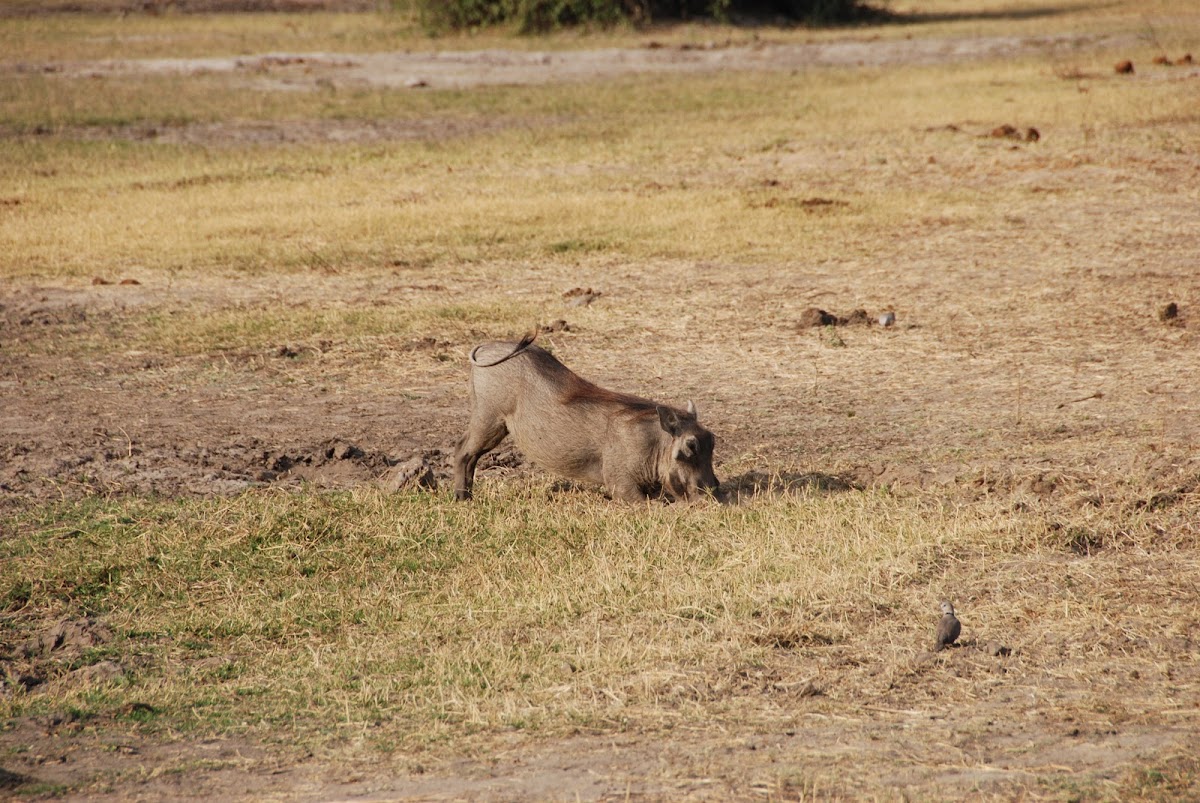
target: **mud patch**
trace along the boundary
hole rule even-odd
[[[0,463],[0,492],[36,497],[134,493],[188,496],[236,493],[255,486],[309,484],[321,488],[344,488],[373,483],[390,468],[410,458],[409,454],[391,455],[336,439],[309,445],[299,444],[281,447],[253,437],[230,443],[213,443],[193,446],[143,445],[123,439],[121,433],[97,432],[103,443],[94,449],[58,456],[30,446],[8,445]],[[445,478],[440,449],[432,449],[422,459]],[[436,488],[436,479],[430,479],[429,485]]]

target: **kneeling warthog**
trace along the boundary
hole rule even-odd
[[[481,344],[472,351],[470,383],[471,416],[469,426],[456,451],[455,492],[457,499],[470,500],[477,461],[510,434],[521,452],[534,463],[570,479],[604,485],[614,498],[630,501],[658,498],[689,500],[717,490],[719,484],[712,467],[714,435],[698,423],[695,406],[689,400],[686,411],[596,386],[573,373],[549,353],[533,344],[534,334],[519,341]]]

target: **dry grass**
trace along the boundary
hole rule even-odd
[[[234,94],[247,108],[223,112],[286,119],[293,116],[418,117],[439,119],[449,131],[502,110],[509,122],[499,131],[428,141],[357,147],[269,147],[231,153],[133,142],[5,139],[4,196],[11,201],[0,270],[9,275],[88,275],[99,268],[176,273],[299,268],[380,269],[399,259],[454,267],[484,259],[561,259],[598,253],[625,258],[718,259],[752,266],[802,260],[809,265],[874,254],[879,233],[926,236],[930,228],[1010,229],[1015,222],[1053,213],[1063,197],[1087,188],[1056,185],[1039,195],[1040,177],[1064,164],[1095,172],[1149,156],[1166,169],[1186,169],[1187,155],[1179,150],[1193,121],[1191,98],[1172,82],[1097,81],[1088,93],[1048,75],[1045,63],[961,67],[949,75],[929,67],[887,72],[818,70],[781,80],[753,74],[680,79],[665,87],[656,79],[626,79],[589,93],[585,102],[571,87],[502,88],[419,101],[380,92],[329,104],[311,96],[260,106],[257,93]],[[178,95],[177,82],[160,77],[134,83],[141,100],[108,96],[104,87],[68,85],[77,98],[54,98],[17,84],[12,118],[31,126],[93,125],[115,107],[130,116],[123,123],[172,126],[171,120],[208,119],[229,102],[227,89],[197,105],[193,87]],[[979,137],[1008,120],[1041,127],[1047,143],[1010,152],[1008,143]],[[805,200],[829,197],[844,205],[806,209]]]
[[[995,638],[1032,655],[1048,640],[1072,639],[1067,623],[1141,618],[1144,602],[1107,595],[1086,571],[1046,600],[1051,580],[1042,567],[1071,565],[1063,536],[1034,517],[986,505],[962,510],[863,492],[766,496],[733,508],[624,508],[535,484],[503,492],[493,484],[478,504],[464,507],[439,496],[387,496],[368,490],[332,495],[261,493],[202,503],[90,502],[60,506],[16,520],[17,536],[6,539],[3,586],[24,602],[13,623],[23,630],[46,616],[103,616],[124,637],[86,659],[123,655],[139,668],[121,684],[103,692],[64,684],[60,692],[17,700],[10,714],[38,713],[66,705],[104,711],[134,698],[172,715],[167,723],[208,732],[251,728],[265,735],[286,722],[292,738],[340,736],[422,749],[465,732],[512,727],[563,733],[577,727],[655,729],[703,718],[790,720],[786,696],[748,694],[738,678],[765,673],[786,689],[809,677],[833,700],[887,699],[887,688],[914,671],[929,643],[937,598],[960,598],[977,639]],[[1161,594],[1175,615],[1148,619],[1134,635],[1142,653],[1121,663],[1149,672],[1169,643],[1193,625],[1184,596]],[[827,663],[829,653],[884,656],[885,679]],[[1157,540],[1152,522],[1129,520],[1126,550]],[[986,581],[962,570],[982,560],[997,568]],[[1117,644],[1090,643],[1088,649],[1109,651]],[[1037,613],[1049,606],[1058,626]]]
[[[685,733],[697,725],[741,733],[773,733],[835,718],[847,740],[886,720],[940,712],[960,734],[986,735],[995,716],[1037,716],[1054,729],[1141,731],[1169,712],[1175,725],[1195,725],[1196,667],[1178,651],[1199,622],[1187,580],[1196,570],[1194,526],[1160,514],[1126,516],[1122,532],[1095,557],[1081,557],[1070,530],[1005,505],[954,506],[862,491],[765,495],[732,507],[623,507],[537,482],[488,488],[476,504],[464,507],[441,495],[249,493],[232,499],[183,502],[96,499],[50,507],[11,518],[0,576],[14,633],[32,634],[45,617],[101,616],[119,636],[66,662],[41,666],[46,686],[6,701],[7,717],[45,717],[64,709],[81,721],[161,738],[172,732],[278,739],[347,756],[377,750],[415,760],[484,747],[506,732],[564,737],[592,733]],[[938,598],[954,597],[967,624],[966,646],[944,658],[928,654]],[[886,787],[874,773],[839,776],[830,769],[862,759],[834,751],[817,778],[839,794],[877,793]],[[954,756],[918,740],[910,745],[916,764],[946,772],[981,759],[970,741],[957,741]],[[115,684],[82,683],[67,672],[115,658],[128,668]],[[992,643],[1013,651],[1010,657],[991,656]],[[1165,576],[1154,566],[1165,558],[1175,565]],[[1007,757],[1022,765],[1023,747]],[[1053,785],[1054,771],[1035,771]]]
[[[300,746],[341,762],[432,761],[554,738],[583,754],[590,735],[633,740],[631,788],[706,795],[705,777],[731,795],[932,796],[1181,797],[1194,792],[1200,674],[1193,642],[1200,491],[1195,208],[1196,77],[1185,68],[1150,67],[1153,54],[1200,48],[1200,20],[1170,4],[1070,4],[1043,16],[1032,3],[977,3],[972,14],[939,0],[922,23],[854,32],[854,36],[999,36],[1086,30],[1114,38],[1067,55],[941,65],[627,78],[590,84],[413,91],[270,92],[231,85],[219,76],[86,79],[8,70],[0,84],[1,391],[8,396],[0,461],[63,455],[45,481],[0,473],[14,488],[58,488],[61,500],[4,493],[0,561],[4,719],[11,726],[72,711],[84,728],[157,740],[202,734]],[[438,495],[255,487],[233,497],[163,498],[88,475],[107,464],[150,475],[167,446],[274,448],[347,437],[396,456],[450,447],[466,412],[461,353],[480,338],[510,335],[559,317],[571,326],[541,340],[590,379],[668,401],[695,398],[718,438],[717,473],[744,498],[728,507],[620,506],[522,470],[488,469],[472,506]],[[267,17],[4,20],[5,60],[50,60],[69,43],[83,58],[292,49],[379,50],[413,34],[397,16]],[[722,36],[726,28],[688,27],[517,42],[501,34],[411,47],[576,47]],[[101,616],[116,638],[69,656],[22,657],[16,648],[60,617]],[[310,134],[324,126],[421,125],[417,136],[268,145],[229,134],[278,121]],[[894,308],[899,325],[796,330],[801,311]],[[926,655],[941,597],[960,606],[967,647]],[[71,672],[111,659],[125,668],[113,682],[87,682]],[[1037,144],[986,136],[1002,123],[1039,128]],[[562,293],[579,285],[604,291],[590,307],[568,307]],[[1139,63],[1133,78],[1111,72],[1118,55]],[[1169,299],[1184,311],[1174,323],[1157,318]],[[743,742],[799,736],[752,753]],[[779,40],[846,35],[783,30]],[[142,284],[92,287],[93,276]]]

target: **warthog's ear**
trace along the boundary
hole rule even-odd
[[[671,408],[660,405],[656,408],[658,413],[661,427],[673,437],[677,437],[681,434],[683,427],[683,423],[677,411]]]
[[[692,400],[688,400],[687,405],[687,413],[693,418],[698,420],[698,412],[696,407]]]

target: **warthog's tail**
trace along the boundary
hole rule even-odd
[[[522,352],[534,342],[539,331],[536,327],[533,332],[527,333],[511,352],[492,362],[486,363],[481,363],[477,361],[476,356],[482,345],[476,347],[470,354],[470,361],[473,366],[480,367],[491,367],[504,362],[516,356]]]

